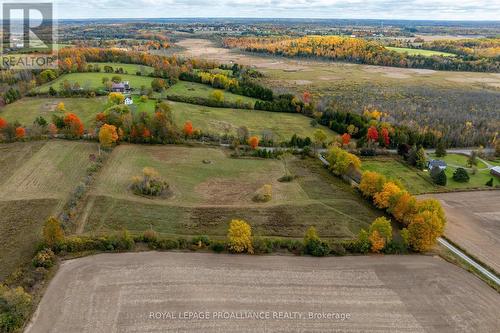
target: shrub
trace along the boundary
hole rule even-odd
[[[224,251],[226,247],[225,243],[221,241],[214,241],[216,242],[212,242],[212,244],[210,246],[211,250],[217,253],[220,253]]]
[[[454,173],[453,176],[453,180],[456,180],[454,181],[464,183],[469,182],[470,178],[470,177],[467,172],[464,168],[457,168]]]
[[[143,177],[134,177],[131,186],[130,186],[134,194],[139,195],[155,196],[159,196],[163,195],[167,191],[169,187],[168,183],[161,179],[158,174],[156,170],[152,168],[145,167],[143,170]]]
[[[334,242],[333,241],[330,245],[330,253],[331,253],[337,256],[343,256],[346,254],[346,250],[343,244]]]
[[[240,253],[244,252],[253,253],[252,234],[251,228],[249,224],[242,220],[231,220],[227,236],[228,240],[228,246],[230,251],[236,253]]]
[[[209,237],[205,235],[201,235],[199,236],[193,237],[191,241],[191,244],[196,245],[199,247],[210,246],[210,242],[211,244]]]
[[[150,229],[148,230],[146,230],[143,234],[142,240],[146,243],[156,243],[158,239],[158,235],[157,234],[154,230]]]
[[[272,198],[272,185],[268,184],[267,184],[257,191],[258,192],[254,195],[253,200],[256,202],[267,202],[271,200]]]
[[[370,235],[371,234],[375,231],[377,231],[382,238],[384,238],[386,244],[390,242],[392,239],[392,227],[390,222],[391,221],[384,217],[380,217],[376,219],[375,219],[370,226],[369,231]]]
[[[49,248],[45,248],[37,253],[33,259],[32,262],[35,267],[38,267],[49,268],[53,266],[55,262],[55,255],[53,251]]]
[[[405,254],[408,252],[407,249],[407,245],[405,245],[404,241],[402,241],[392,240],[391,242],[387,243],[385,248],[383,252],[387,254]]]
[[[441,168],[435,167],[432,169],[431,170],[431,177],[433,180],[435,184],[442,186],[446,186],[447,182],[447,177],[444,170],[439,169]]]
[[[0,332],[13,332],[20,328],[29,315],[32,304],[32,299],[30,295],[24,291],[25,290],[21,287],[13,289],[1,284],[0,285]]]
[[[378,253],[384,248],[386,243],[385,240],[376,229],[369,235],[369,240],[371,244],[371,251],[374,253]]]
[[[48,247],[53,248],[59,243],[63,241],[64,237],[64,233],[60,223],[56,218],[50,217],[46,222],[43,228],[43,238],[44,242]]]
[[[491,187],[493,186],[494,179],[493,178],[489,178],[491,179],[487,182],[486,183],[485,185]]]
[[[177,249],[179,246],[179,244],[177,240],[167,239],[159,239],[155,244],[158,249],[166,250]]]
[[[321,241],[314,226],[311,226],[306,232],[304,239],[304,247],[305,253],[310,255],[319,257],[326,256],[330,253],[330,249],[328,243]]]
[[[354,245],[355,245],[354,250],[356,250],[352,252],[366,253],[369,251],[371,246],[367,230],[361,229],[359,233],[356,241]]]

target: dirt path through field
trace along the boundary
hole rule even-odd
[[[283,256],[244,256],[195,253],[147,253],[104,254],[64,262],[49,286],[27,332],[193,332],[327,332],[336,331],[365,332],[494,332],[500,325],[498,314],[500,298],[496,292],[471,274],[436,257],[424,256],[367,256],[363,257],[319,258]]]

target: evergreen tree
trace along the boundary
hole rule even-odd
[[[422,170],[425,169],[426,165],[426,160],[427,162],[425,150],[422,148],[421,148],[417,150],[415,158],[415,165],[418,169]]]
[[[435,154],[437,157],[442,157],[446,156],[447,152],[446,153],[446,148],[444,143],[443,140],[440,140],[437,145],[436,149]]]

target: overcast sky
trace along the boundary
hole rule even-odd
[[[277,17],[300,18],[362,18],[385,19],[472,20],[500,20],[500,0],[350,0],[215,0],[211,1],[193,0],[55,0],[57,7],[57,17],[62,18],[139,18],[152,17],[156,18],[197,17],[244,17],[267,18]]]

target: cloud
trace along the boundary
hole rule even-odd
[[[58,16],[62,18],[105,18],[178,17],[264,17],[341,18],[413,19],[485,20],[497,20],[500,15],[500,2],[493,0],[470,0],[466,1],[448,0],[409,0],[405,1],[391,0],[248,0],[224,0],[214,1],[192,0],[88,0],[83,2],[79,0],[56,0]]]

